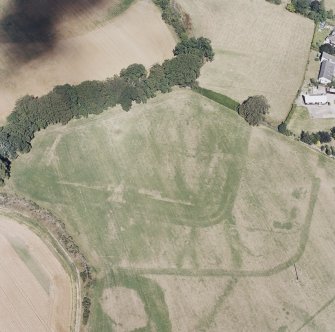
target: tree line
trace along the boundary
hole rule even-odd
[[[335,156],[335,148],[324,143],[329,143],[333,140],[335,140],[335,127],[332,127],[329,131],[325,131],[311,132],[302,130],[298,138],[302,142],[309,145],[316,145],[320,146],[320,150],[328,155]],[[286,136],[290,136],[295,135],[287,128],[287,124],[283,121],[278,127],[278,131]]]
[[[170,0],[153,0],[156,5],[162,10],[162,18],[167,24],[172,26],[174,29],[176,33],[181,40],[186,39],[188,38],[187,33],[187,28],[183,22],[183,18],[180,12],[177,8],[176,4],[172,5]]]
[[[324,0],[312,0],[314,1],[308,0],[291,0],[291,2],[287,4],[286,8],[291,12],[293,12],[298,13],[311,19],[315,21],[316,22],[323,22],[327,20],[325,19],[332,19],[334,15],[332,10],[326,10]]]
[[[331,142],[332,138],[335,137],[335,128],[332,128],[330,132],[326,131],[321,131],[309,133],[308,131],[302,131],[300,135],[300,140],[305,143],[309,145],[323,143],[327,143]]]
[[[310,133],[305,131],[302,131],[300,135],[300,140],[305,143],[309,145],[311,145],[315,144],[320,145],[321,143],[320,150],[329,156],[334,156],[335,158],[335,147],[324,143],[330,143],[334,138],[335,140],[335,126],[328,131],[319,131],[314,133]]]
[[[212,61],[214,56],[210,40],[202,37],[196,38],[185,39],[177,44],[173,51],[174,57],[159,64],[152,66],[148,72],[142,64],[133,64],[122,70],[120,74],[102,81],[85,81],[76,86],[68,84],[57,86],[49,93],[40,97],[28,95],[18,100],[12,113],[8,116],[6,125],[0,128],[0,184],[3,184],[5,179],[9,177],[11,160],[16,159],[19,153],[28,153],[31,148],[31,142],[36,132],[49,126],[58,123],[65,124],[74,118],[86,117],[90,114],[98,114],[110,107],[114,107],[119,104],[125,111],[129,111],[133,102],[144,103],[150,98],[154,98],[157,92],[168,93],[173,86],[186,87],[193,87],[200,74],[200,69],[206,61]]]

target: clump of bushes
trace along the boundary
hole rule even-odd
[[[290,0],[292,1],[288,4],[286,8],[291,12],[295,12],[307,17],[315,21],[316,22],[322,22],[326,21],[327,18],[332,19],[333,17],[333,11],[331,10],[327,11],[325,8],[324,0],[312,0],[314,1],[306,0]]]
[[[1,156],[0,157],[0,186],[3,186],[5,183],[5,179],[9,178],[10,174],[10,168],[11,164],[10,160]]]
[[[321,147],[321,151],[322,151],[328,155],[329,156],[335,156],[335,148],[332,146],[326,145],[322,145]]]
[[[202,37],[201,37],[197,39],[195,38],[191,38],[184,40],[176,45],[175,49],[173,51],[174,55],[177,56],[183,54],[193,54],[207,61],[212,61],[214,58],[214,52],[212,48],[210,40],[206,38]]]
[[[177,8],[177,4],[172,4],[170,0],[154,0],[154,3],[160,7],[162,11],[162,17],[163,19],[167,24],[172,26],[179,37],[183,40],[183,39],[187,39],[187,28],[183,22],[183,18],[180,12]]]
[[[335,148],[332,146],[327,145],[329,144],[321,145],[319,144],[330,143],[334,138],[335,140],[335,126],[328,131],[323,131],[313,132],[311,133],[307,131],[302,130],[299,137],[300,141],[306,144],[311,145],[317,145],[320,146],[320,147],[320,150],[330,156],[330,155],[335,156]],[[287,127],[286,123],[282,122],[278,127],[278,132],[279,132],[284,135],[289,136],[293,135],[293,134]]]
[[[265,0],[268,2],[278,5],[282,3],[282,1],[280,0]]]
[[[90,313],[91,301],[91,299],[87,296],[86,295],[83,299],[82,303],[83,309],[83,324],[86,325],[88,321]]]
[[[305,143],[309,145],[317,144],[330,143],[334,138],[335,140],[335,126],[328,131],[319,131],[315,133],[311,133],[304,131],[301,132],[300,136],[300,140]],[[329,156],[335,156],[335,147],[331,146],[327,144],[323,144],[325,145],[321,145],[320,150]]]
[[[278,126],[277,130],[278,128],[278,132],[286,136],[291,136],[293,133],[287,128],[287,124],[284,122],[283,122]]]
[[[327,143],[331,141],[332,139],[332,137],[330,133],[325,131],[320,131],[316,133],[311,133],[303,131],[302,131],[300,135],[300,140],[305,143],[310,145],[314,144],[323,143]]]

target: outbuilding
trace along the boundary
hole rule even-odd
[[[328,100],[327,95],[323,94],[324,95],[309,95],[307,94],[303,95],[304,104],[309,105],[324,105],[328,103]]]

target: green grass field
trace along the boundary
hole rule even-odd
[[[302,130],[312,132],[323,130],[329,130],[335,126],[335,119],[331,118],[319,119],[315,119],[311,118],[308,111],[306,107],[300,106],[296,106],[293,110],[287,125],[289,130],[290,130],[297,135],[301,135],[300,134]]]
[[[91,331],[114,331],[136,317],[131,298],[124,299],[128,304],[122,315],[107,314],[101,304],[103,290],[110,288],[121,287],[135,290],[143,303],[146,314],[146,324],[138,326],[139,331],[222,331],[222,325],[228,330],[275,331],[297,330],[303,325],[321,330],[335,324],[334,316],[327,310],[333,306],[335,273],[332,261],[335,251],[335,244],[328,232],[333,232],[335,188],[334,162],[302,145],[266,128],[250,128],[236,113],[192,91],[179,89],[169,94],[161,95],[144,105],[137,105],[128,113],[113,109],[98,116],[72,121],[66,126],[53,126],[38,134],[33,143],[32,151],[14,162],[9,188],[35,201],[61,218],[97,271],[98,280],[95,289],[95,296],[89,323]],[[293,264],[297,265],[301,278],[301,285],[296,283]],[[322,278],[314,277],[323,270]],[[316,318],[326,316],[321,322]]]
[[[175,0],[191,16],[192,26],[192,33],[196,36],[205,36],[211,39],[215,54],[214,61],[205,65],[202,69],[199,81],[200,86],[228,96],[241,103],[250,96],[257,95],[264,95],[268,100],[271,107],[269,120],[273,125],[277,125],[285,119],[302,84],[314,31],[314,25],[312,21],[299,15],[290,14],[283,6],[275,6],[264,0],[206,0]]]
[[[312,43],[312,47],[318,51],[319,47],[323,44],[327,36],[330,34],[331,30],[332,29],[327,28],[323,29],[318,29],[320,28],[316,27],[313,37]]]
[[[239,105],[239,103],[229,97],[211,90],[199,87],[197,87],[192,90],[206,97],[228,108],[232,110],[236,110]]]

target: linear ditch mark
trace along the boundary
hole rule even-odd
[[[309,236],[310,227],[312,222],[312,218],[320,187],[320,178],[314,178],[313,180],[308,209],[305,217],[305,221],[301,230],[299,245],[296,253],[288,260],[272,268],[263,270],[239,270],[217,269],[201,269],[197,270],[181,268],[132,268],[116,267],[114,271],[125,272],[133,271],[132,273],[142,274],[146,275],[150,274],[155,275],[165,275],[197,277],[218,277],[222,276],[243,277],[266,277],[274,275],[285,270],[297,262],[298,262],[304,253]]]
[[[306,326],[313,321],[316,316],[317,316],[323,311],[330,305],[335,301],[335,296],[334,296],[328,301],[318,310],[303,323],[296,331],[296,332],[300,331]]]
[[[238,281],[239,280],[235,278],[231,278],[225,288],[222,294],[219,296],[212,309],[206,317],[200,320],[196,327],[196,331],[206,331],[210,328],[213,323],[218,312],[224,303],[227,297],[231,294],[235,287]]]

